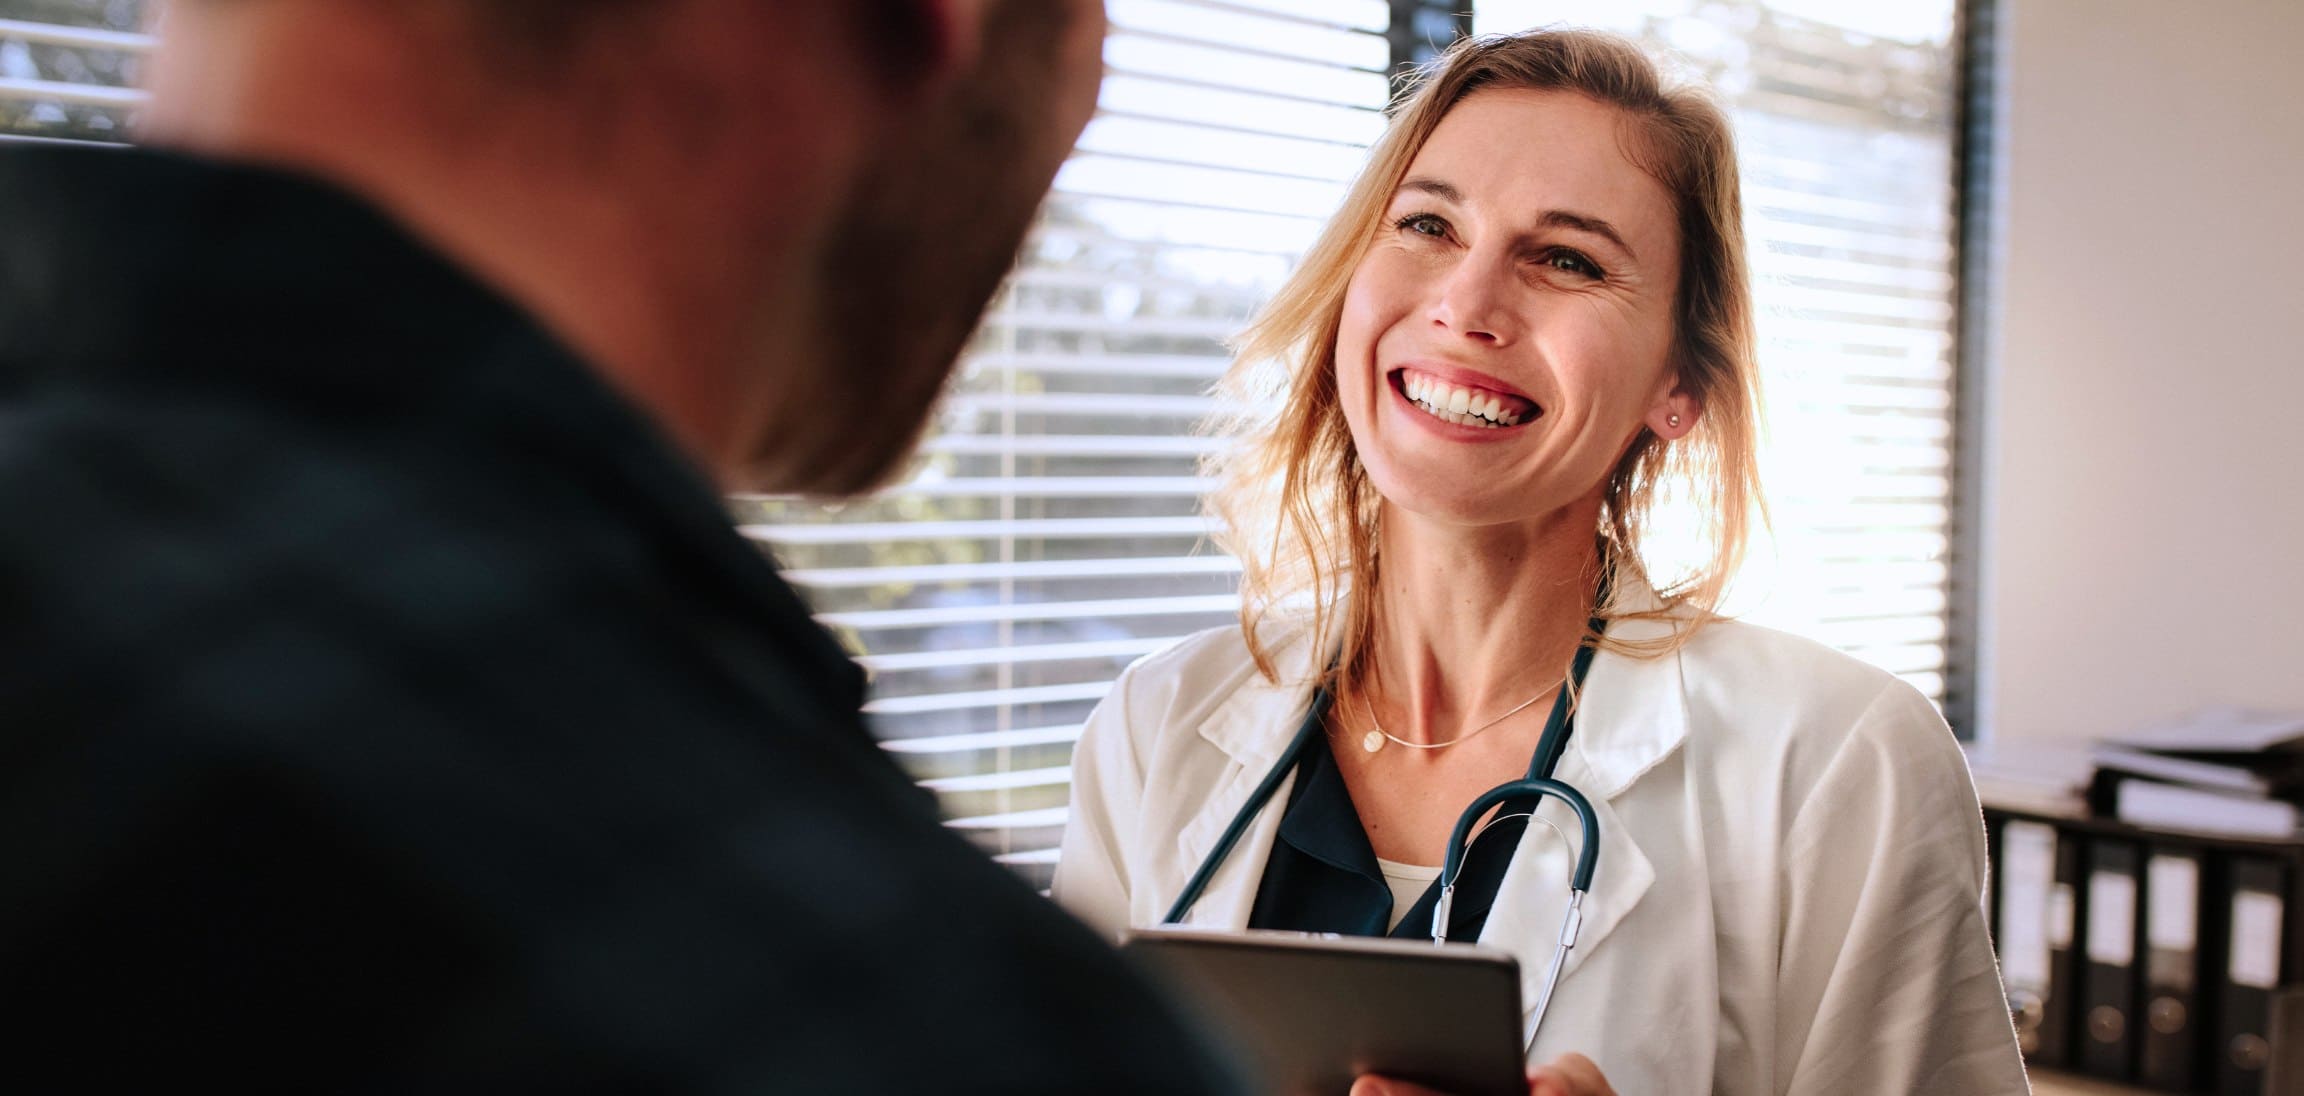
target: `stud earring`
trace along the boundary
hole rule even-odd
[[[1681,421],[1681,417],[1677,414],[1671,414],[1668,418],[1668,426],[1671,428],[1679,428]]]

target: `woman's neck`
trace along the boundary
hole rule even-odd
[[[1470,528],[1437,524],[1387,504],[1382,521],[1381,562],[1372,640],[1361,683],[1401,725],[1393,731],[1413,741],[1434,741],[1460,735],[1559,685],[1592,613],[1601,569],[1596,531],[1600,499],[1596,496],[1525,525]]]

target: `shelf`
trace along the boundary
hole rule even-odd
[[[2146,1096],[2149,1090],[2074,1075],[2053,1070],[2033,1068],[2030,1073],[2034,1096]]]

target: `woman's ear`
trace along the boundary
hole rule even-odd
[[[1702,402],[1693,394],[1675,380],[1669,390],[1649,409],[1644,421],[1650,432],[1667,441],[1679,440],[1693,430],[1702,412]]]

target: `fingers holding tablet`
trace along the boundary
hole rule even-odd
[[[1581,1054],[1568,1053],[1529,1073],[1530,1096],[1617,1096],[1595,1063]],[[1370,1074],[1356,1078],[1349,1096],[1454,1096],[1416,1083]]]
[[[1580,1053],[1567,1053],[1530,1072],[1531,1096],[1617,1096],[1595,1063]]]

